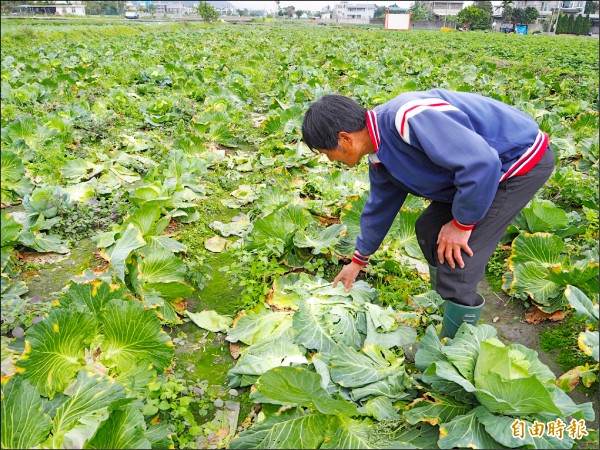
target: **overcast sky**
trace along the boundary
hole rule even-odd
[[[340,1],[308,1],[298,0],[296,1],[281,1],[279,6],[284,7],[292,5],[297,9],[302,9],[306,10],[319,11],[328,5],[332,8]],[[277,10],[277,6],[275,1],[230,1],[233,5],[240,9],[244,8],[260,10],[265,10],[273,12]],[[389,6],[395,3],[402,7],[404,6],[408,8],[413,2],[411,1],[366,1],[354,0],[349,3],[371,3],[376,4],[379,6]],[[474,3],[471,1],[465,1],[465,6]],[[496,4],[500,2],[492,2]]]

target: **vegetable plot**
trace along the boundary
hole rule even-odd
[[[2,21],[1,197],[2,391],[2,448],[441,448],[568,448],[597,442],[592,404],[572,401],[566,393],[580,385],[593,390],[598,384],[598,40],[548,36],[521,37],[478,33],[392,33],[377,30],[273,24],[242,27],[224,24],[130,24],[118,27],[98,23]],[[439,341],[442,299],[428,288],[427,269],[413,231],[416,218],[428,204],[422,199],[408,197],[382,246],[350,293],[329,283],[353,251],[360,215],[368,195],[367,163],[348,170],[332,164],[300,144],[302,115],[310,103],[326,93],[348,94],[371,109],[405,91],[438,88],[480,93],[513,105],[533,116],[550,136],[558,167],[548,182],[506,231],[494,271],[513,300],[550,313],[561,311],[581,317],[572,350],[585,358],[557,379],[532,349],[499,339],[492,325],[463,326],[454,340]],[[62,291],[32,293],[32,277],[46,266],[26,258],[43,254],[62,254],[91,245],[95,255],[77,268]],[[218,359],[207,357],[216,347],[225,349]]]

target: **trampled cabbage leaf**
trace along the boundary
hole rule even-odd
[[[261,191],[258,198],[254,204],[257,211],[259,211],[266,216],[275,211],[288,204],[294,203],[298,201],[298,192],[294,190],[290,190],[276,185],[270,185]]]
[[[363,335],[366,331],[364,324],[364,314],[362,316],[363,322],[360,321],[360,309],[349,301],[323,300],[316,297],[311,297],[306,300],[300,300],[298,312],[294,315],[293,324],[297,341],[306,347],[329,355],[339,343],[359,349],[362,343],[361,330]]]
[[[355,404],[346,400],[332,396],[321,387],[321,378],[319,374],[300,367],[279,367],[270,370],[260,377],[255,385],[256,389],[251,395],[251,399],[257,402],[276,404],[284,406],[301,406],[317,410],[324,414],[355,416],[360,414]]]
[[[69,249],[58,235],[48,234],[37,231],[31,231],[30,229],[26,229],[20,232],[19,239],[20,243],[27,247],[39,252],[52,252],[64,254],[68,253]]]
[[[240,342],[247,345],[252,345],[261,341],[267,339],[280,335],[291,327],[292,323],[292,313],[283,311],[276,312],[264,312],[261,314],[248,314],[240,317],[234,327],[230,328],[228,331],[226,340],[230,342]]]
[[[364,415],[353,402],[341,398],[336,394],[330,395],[322,386],[321,376],[304,368],[296,367],[281,367],[272,369],[260,377],[256,383],[256,390],[251,394],[251,398],[268,406],[270,404],[280,406],[279,410],[267,408],[265,421],[240,434],[238,438],[231,442],[230,448],[317,448],[330,449],[383,448],[392,443],[374,431],[372,420],[360,416]],[[412,448],[412,446],[403,444],[389,448]]]
[[[281,251],[292,246],[294,236],[297,231],[304,228],[311,223],[315,222],[310,213],[298,204],[291,204],[258,220],[254,225],[254,229],[248,237],[250,243],[247,249],[260,248],[269,245],[281,247]]]
[[[100,251],[101,256],[110,262],[113,267],[118,278],[123,282],[125,277],[125,263],[127,259],[132,251],[146,245],[146,241],[144,240],[142,231],[137,226],[130,222],[121,232],[121,236],[117,242],[112,246],[106,249]]]
[[[185,313],[192,321],[194,323],[201,328],[205,329],[212,332],[226,332],[234,320],[230,317],[221,315],[212,310],[207,310],[196,313],[191,312],[186,310]]]
[[[244,237],[252,231],[253,225],[246,214],[240,214],[234,217],[229,223],[225,223],[218,221],[211,222],[209,225],[211,229],[219,231],[221,235],[225,237],[234,236]]]
[[[322,253],[326,253],[338,243],[340,238],[345,232],[345,226],[340,224],[335,224],[323,229],[313,232],[301,230],[296,233],[293,241],[296,246],[302,248],[312,248],[312,254],[317,255]]]
[[[324,434],[337,423],[336,416],[329,416],[319,413],[313,413],[297,408],[285,410],[279,414],[271,414],[262,422],[254,425],[251,429],[244,432],[230,442],[229,448],[234,449],[263,448],[280,448],[311,449],[320,448],[324,440]]]
[[[391,351],[371,345],[365,345],[359,352],[352,348],[339,345],[332,354],[330,361],[330,374],[332,381],[343,387],[350,388],[352,400],[357,401],[370,396],[385,396],[395,400],[405,397],[405,392],[411,385],[411,380],[404,368],[403,359]]]
[[[19,235],[23,227],[23,225],[19,223],[15,220],[13,216],[3,211],[0,217],[0,247],[4,248],[16,246],[19,242],[18,241]]]
[[[34,186],[25,175],[25,168],[19,156],[12,152],[4,150],[0,152],[0,168],[1,202],[5,204],[10,204],[21,199],[30,193]]]
[[[235,367],[228,372],[230,379],[230,387],[246,386],[254,383],[258,377],[272,368],[294,364],[307,364],[306,353],[305,349],[291,340],[291,332],[288,331],[278,335],[273,336],[268,339],[262,340],[244,349]]]

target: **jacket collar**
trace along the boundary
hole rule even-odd
[[[379,151],[379,148],[381,141],[378,127],[376,114],[374,110],[368,110],[366,114],[366,119],[367,127],[375,152]]]

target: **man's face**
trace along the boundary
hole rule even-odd
[[[332,162],[336,161],[344,164],[349,167],[353,167],[359,162],[363,155],[352,143],[345,141],[340,141],[337,149],[329,150],[320,150],[320,152],[325,154],[328,158]]]

